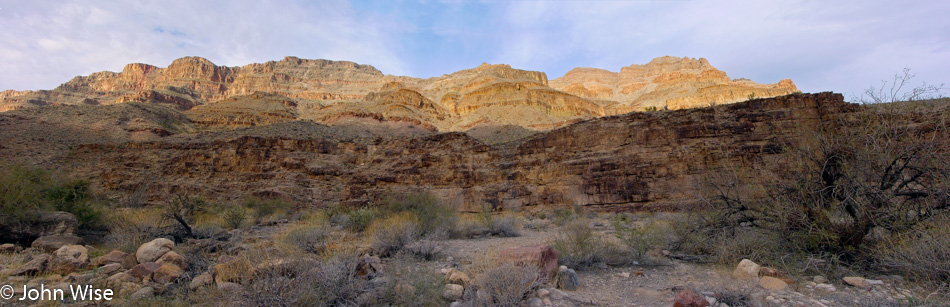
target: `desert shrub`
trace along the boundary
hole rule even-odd
[[[228,232],[220,226],[211,224],[203,224],[194,226],[193,231],[195,238],[202,239],[222,240],[226,240],[231,236]]]
[[[379,289],[376,305],[411,306],[436,306],[445,305],[442,295],[445,283],[445,277],[411,258],[404,258],[396,257],[385,268],[386,283],[383,289]]]
[[[519,229],[520,225],[519,221],[516,217],[509,215],[501,215],[493,211],[492,207],[486,204],[481,209],[478,215],[483,226],[485,234],[504,237],[516,237],[520,235]]]
[[[940,217],[918,225],[910,231],[894,234],[882,240],[873,250],[875,260],[881,269],[902,272],[918,280],[924,280],[934,282],[945,282],[950,280],[950,243],[950,217]]]
[[[518,218],[514,216],[507,215],[503,216],[494,218],[486,225],[488,230],[491,235],[503,237],[515,237],[520,236],[520,222]]]
[[[248,197],[243,202],[243,206],[253,211],[254,223],[259,224],[263,222],[266,218],[291,208],[291,204],[279,199],[266,199],[258,197]]]
[[[231,205],[224,209],[220,214],[225,226],[231,229],[238,229],[242,227],[248,219],[248,210],[244,206],[238,205]]]
[[[176,194],[171,199],[163,208],[162,219],[162,223],[169,226],[168,234],[174,237],[176,242],[182,242],[185,238],[194,238],[193,228],[194,222],[197,217],[203,214],[207,214],[213,206],[203,198],[197,196],[182,194]]]
[[[752,306],[751,295],[751,291],[747,288],[741,288],[739,289],[721,289],[717,291],[714,291],[714,296],[719,303],[724,304],[730,306],[741,307]]]
[[[577,217],[573,209],[556,209],[554,212],[554,223],[559,226],[563,226],[569,221]]]
[[[455,208],[442,203],[438,198],[429,193],[410,193],[401,197],[388,196],[383,199],[384,207],[386,211],[391,214],[395,214],[401,212],[410,212],[418,219],[418,232],[423,235],[434,231],[454,229],[458,221],[458,216]]]
[[[589,227],[587,219],[576,219],[561,228],[551,244],[559,253],[559,261],[564,264],[571,267],[588,267],[598,263],[605,263],[611,260],[611,253],[613,250],[608,241],[601,235],[596,233]]]
[[[442,252],[444,246],[443,245],[442,240],[448,237],[448,232],[445,230],[440,231],[427,234],[420,239],[410,243],[404,249],[413,256],[425,260],[432,260],[438,257]]]
[[[781,154],[772,157],[771,166],[759,161],[726,156],[730,162],[708,177],[705,193],[708,202],[695,222],[682,224],[692,229],[684,235],[729,264],[743,258],[765,258],[764,263],[794,259],[819,259],[833,269],[874,270],[874,247],[881,233],[889,234],[894,247],[911,257],[933,257],[922,251],[930,243],[903,244],[926,236],[918,231],[931,220],[950,217],[950,164],[946,158],[950,154],[949,121],[946,113],[932,112],[936,107],[918,103],[902,103],[865,106],[813,127],[802,128],[801,137],[788,143]],[[893,269],[890,273],[917,275],[914,269],[899,264],[910,259],[885,258],[879,260]]]
[[[471,294],[466,299],[476,306],[519,306],[524,299],[539,286],[539,272],[536,267],[524,266],[519,266],[511,264],[505,264],[487,270],[481,273],[477,278],[475,283],[478,291],[485,294],[477,296],[474,295],[475,291],[469,291]]]
[[[164,233],[164,228],[161,223],[161,212],[151,209],[143,209],[121,208],[113,211],[107,219],[107,223],[109,230],[109,234],[104,238],[104,243],[107,247],[118,249],[127,253],[134,253],[140,245],[152,240],[160,236]]]
[[[639,264],[650,262],[658,261],[647,256],[650,250],[660,248],[665,242],[665,236],[666,228],[655,222],[643,224],[624,222],[624,215],[618,215],[619,218],[613,219],[612,222],[615,229],[615,235],[624,245],[631,260]]]
[[[284,242],[302,251],[315,254],[321,255],[325,253],[329,250],[330,240],[330,230],[328,227],[321,225],[306,225],[294,228],[287,232],[283,239]]]
[[[295,285],[297,295],[293,305],[306,306],[349,306],[356,305],[357,297],[371,288],[368,281],[364,278],[356,275],[360,256],[354,250],[338,253],[328,260],[319,264],[316,269],[311,269],[301,278],[297,278]]]
[[[344,224],[344,227],[355,232],[362,232],[367,229],[376,218],[378,213],[375,209],[368,207],[362,207],[344,214],[346,216]]]
[[[48,171],[38,168],[16,165],[10,165],[0,170],[0,226],[21,223],[30,224],[37,218],[39,213],[51,211],[63,211],[73,214],[79,222],[80,230],[105,228],[103,206],[90,189],[86,181],[69,178],[61,174]]]
[[[374,251],[382,257],[387,257],[393,255],[402,250],[408,244],[416,239],[418,235],[418,225],[414,217],[407,212],[393,215],[385,219],[375,221],[369,230],[372,235],[372,241],[371,246]]]

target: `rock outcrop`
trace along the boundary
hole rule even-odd
[[[795,92],[795,87],[789,79],[770,85],[760,85],[747,80],[730,80],[725,73],[714,68],[704,59],[666,57],[658,58],[645,65],[630,65],[617,73],[591,68],[578,68],[549,83],[546,73],[516,69],[506,65],[483,64],[475,68],[427,79],[386,75],[371,66],[342,61],[314,60],[287,57],[282,60],[235,67],[219,66],[201,57],[186,57],[175,60],[166,68],[138,63],[129,64],[120,72],[100,72],[77,77],[52,90],[0,92],[0,112],[54,105],[105,105],[132,102],[163,104],[182,111],[206,108],[189,114],[202,125],[229,129],[270,123],[275,120],[256,118],[275,116],[268,113],[269,108],[256,109],[281,96],[288,109],[276,116],[281,119],[305,119],[329,124],[348,123],[353,119],[384,124],[403,123],[418,126],[433,131],[462,131],[481,125],[514,125],[536,130],[549,130],[582,120],[654,108],[678,109],[737,102],[753,97],[771,97]]]
[[[191,193],[225,201],[247,195],[280,197],[303,204],[339,203],[356,206],[375,203],[386,193],[425,189],[462,211],[479,212],[485,203],[499,209],[516,210],[583,205],[595,210],[625,210],[670,208],[695,202],[704,178],[719,166],[737,159],[769,160],[811,127],[858,108],[845,102],[840,94],[822,93],[792,95],[721,106],[665,112],[632,113],[589,120],[513,142],[490,145],[458,132],[394,137],[305,122],[292,122],[185,138],[118,144],[89,144],[77,146],[68,157],[73,170],[94,181],[97,186],[120,197],[124,191],[147,191],[148,202],[161,202],[168,193]]]

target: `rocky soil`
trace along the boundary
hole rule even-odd
[[[548,282],[533,290],[521,302],[521,306],[876,306],[920,299],[923,293],[899,276],[827,278],[823,276],[794,276],[744,260],[732,268],[686,262],[672,258],[663,258],[660,264],[582,268],[560,268]],[[57,246],[22,248],[9,244],[0,246],[0,282],[14,286],[16,297],[21,297],[23,284],[32,290],[42,285],[51,289],[65,289],[72,284],[81,283],[114,290],[114,299],[105,305],[123,305],[138,302],[170,302],[187,293],[210,296],[206,301],[222,306],[236,302],[227,294],[242,290],[246,275],[235,273],[233,267],[245,265],[252,271],[280,264],[279,258],[263,262],[245,262],[250,252],[260,249],[274,248],[272,243],[282,231],[295,223],[282,222],[237,230],[218,240],[191,240],[177,244],[161,237],[141,245],[132,254],[116,250],[107,251],[101,246],[77,245],[73,242],[61,243]],[[538,230],[524,229],[518,237],[483,237],[441,241],[441,252],[432,260],[419,263],[422,269],[442,273],[445,279],[444,306],[457,305],[485,259],[498,259],[493,265],[511,261],[539,266],[542,271],[557,267],[557,256],[547,255],[542,246],[550,244],[561,228],[548,221],[540,221],[545,226]],[[390,259],[365,256],[357,268],[365,278],[380,278],[385,266],[401,264]],[[613,228],[595,220],[597,232],[610,236]],[[194,256],[213,261],[202,265],[208,270],[195,269]],[[564,276],[574,276],[568,282]],[[91,257],[92,252],[101,256]]]

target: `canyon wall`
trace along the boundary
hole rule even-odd
[[[120,199],[133,192],[144,194],[150,203],[162,203],[173,193],[201,195],[221,202],[249,195],[285,198],[301,205],[322,206],[337,203],[351,206],[372,205],[385,193],[427,189],[462,211],[478,211],[486,204],[509,211],[581,205],[597,210],[660,210],[698,201],[697,187],[722,163],[738,159],[765,161],[772,159],[814,126],[861,107],[844,102],[840,94],[824,93],[790,95],[719,106],[673,111],[646,112],[604,117],[576,123],[509,143],[489,145],[460,132],[424,133],[407,137],[385,137],[380,135],[343,133],[339,128],[298,121],[270,125],[268,134],[246,130],[197,138],[78,146],[61,159],[71,170],[91,179],[96,186]],[[771,162],[768,167],[782,167]]]

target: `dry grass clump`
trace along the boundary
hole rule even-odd
[[[117,249],[127,253],[134,253],[140,245],[152,240],[162,234],[164,227],[160,224],[162,212],[158,209],[142,208],[144,209],[126,208],[116,208],[108,218],[107,224],[109,225],[110,232],[104,239],[104,244],[109,247]]]
[[[375,221],[370,228],[369,232],[372,238],[371,246],[374,252],[382,257],[386,257],[394,255],[416,239],[419,231],[419,227],[413,215],[407,212],[396,214],[385,219]]]
[[[328,252],[332,244],[331,235],[331,229],[325,225],[321,224],[312,225],[312,223],[298,226],[292,228],[284,234],[282,241],[292,247],[304,252],[313,254],[322,255]]]
[[[377,289],[375,305],[412,306],[435,306],[446,305],[441,295],[446,282],[445,277],[437,273],[431,268],[410,258],[398,257],[392,259],[385,269],[386,282],[381,289]]]
[[[939,217],[918,225],[912,230],[907,232],[894,234],[885,238],[876,246],[874,254],[879,266],[884,269],[902,272],[917,280],[922,280],[945,285],[950,278],[950,217]]]
[[[666,234],[669,233],[670,228],[669,224],[663,222],[653,218],[648,221],[633,221],[625,215],[617,215],[611,221],[615,230],[615,237],[621,241],[625,249],[630,261],[640,264],[660,262],[660,259],[650,254],[651,251],[655,251],[663,247],[667,244],[668,238]]]
[[[613,263],[618,261],[618,250],[617,246],[613,244],[603,235],[595,232],[588,224],[588,220],[584,219],[575,219],[562,227],[551,244],[559,253],[559,261],[564,264],[570,267],[589,267],[599,263]]]
[[[474,306],[519,306],[523,300],[540,286],[538,269],[534,267],[522,266],[507,263],[487,270],[479,274],[475,282],[476,291],[468,291],[465,298],[466,302]]]
[[[443,203],[431,193],[410,193],[399,198],[391,196],[384,198],[383,203],[382,210],[390,214],[397,214],[403,212],[408,212],[415,216],[417,220],[419,235],[425,235],[432,232],[447,231],[454,229],[458,222],[458,215],[456,209]]]

